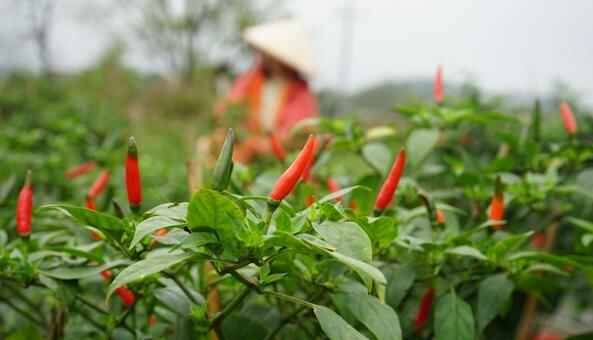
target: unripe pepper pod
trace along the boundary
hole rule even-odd
[[[216,191],[221,192],[225,190],[229,183],[233,167],[233,157],[234,141],[235,137],[232,129],[229,129],[226,136],[224,143],[215,166],[212,181],[212,189]]]
[[[16,219],[17,233],[22,237],[26,237],[30,234],[31,230],[32,199],[33,198],[32,181],[32,174],[29,169],[26,176],[26,181],[19,194],[17,202]]]
[[[497,176],[495,184],[495,192],[492,198],[490,207],[489,220],[494,221],[499,221],[504,220],[504,197],[503,186],[501,181],[500,176]],[[496,224],[492,226],[495,229],[500,229],[505,225],[501,223],[500,224]]]
[[[138,154],[136,142],[134,137],[130,137],[127,150],[126,161],[126,187],[130,209],[135,212],[139,211],[142,201],[142,186],[138,161]]]
[[[397,188],[398,184],[403,172],[405,165],[406,157],[405,148],[401,148],[397,158],[393,166],[376,199],[375,204],[375,210],[381,212],[388,206],[392,199]]]
[[[97,178],[89,190],[87,194],[88,197],[93,198],[97,197],[106,187],[108,183],[109,179],[109,172],[107,171],[102,171]]]
[[[73,179],[80,176],[85,174],[93,170],[97,167],[98,163],[96,161],[92,160],[79,165],[69,169],[65,172],[65,177],[68,179]]]
[[[570,107],[565,101],[561,101],[559,105],[559,109],[561,114],[561,117],[565,127],[566,131],[571,135],[576,133],[577,131],[577,124],[573,114]]]
[[[313,135],[311,135],[304,146],[300,153],[295,160],[281,176],[276,183],[269,196],[274,201],[281,201],[293,190],[310,160],[314,153],[315,147],[315,139]]]
[[[424,325],[429,318],[431,306],[433,302],[435,293],[432,286],[427,290],[422,299],[421,304],[417,312],[413,327],[415,332],[418,334],[422,333]]]
[[[443,102],[444,100],[444,92],[442,74],[443,69],[441,64],[439,66],[435,75],[434,83],[433,88],[433,96],[435,103],[439,104]]]
[[[270,134],[269,139],[270,144],[273,152],[277,159],[281,161],[283,163],[286,157],[286,154],[280,142],[274,134]]]

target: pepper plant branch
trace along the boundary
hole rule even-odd
[[[46,329],[46,326],[42,321],[38,320],[28,313],[20,308],[20,307],[8,299],[2,296],[0,296],[0,302],[3,302],[18,313],[20,314],[42,329]]]
[[[167,276],[172,279],[190,300],[193,303],[197,305],[201,305],[200,304],[195,297],[177,276],[170,273],[165,272],[166,276]]]

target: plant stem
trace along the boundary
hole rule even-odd
[[[78,299],[86,305],[91,308],[105,315],[107,315],[109,314],[107,310],[94,302],[90,300],[79,294],[77,294],[76,297]]]
[[[304,306],[313,309],[315,308],[315,304],[292,296],[277,292],[271,291],[261,291],[257,294],[272,296]]]
[[[239,294],[235,296],[231,302],[219,313],[214,316],[211,320],[211,325],[210,327],[215,329],[249,294],[253,288],[249,286],[245,286],[240,292]]]
[[[189,290],[179,279],[176,275],[168,274],[170,273],[165,273],[168,277],[172,279],[192,302],[193,303],[197,305],[200,305],[196,298]]]
[[[11,301],[7,299],[4,297],[0,297],[0,302],[4,302],[6,304],[18,313],[20,314],[45,331],[46,327],[43,322],[40,321],[33,317]]]

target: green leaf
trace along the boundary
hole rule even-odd
[[[106,298],[107,302],[110,296],[117,288],[134,281],[159,272],[176,264],[182,262],[190,258],[195,255],[191,253],[180,253],[178,254],[173,254],[161,255],[146,259],[135,263],[121,271],[118,276],[114,279],[109,287]]]
[[[233,130],[229,129],[214,169],[211,186],[212,189],[218,192],[224,191],[228,185],[232,171],[233,167],[233,154],[234,142],[235,138]]]
[[[71,217],[79,223],[96,228],[112,239],[119,243],[122,235],[126,230],[130,228],[129,224],[124,220],[97,211],[75,206],[63,205],[47,205],[39,208],[43,210],[57,210]]]
[[[196,253],[199,249],[198,248],[209,245],[214,246],[209,248],[216,252],[223,249],[221,249],[220,242],[215,234],[207,232],[194,232],[185,238],[176,246],[171,250],[178,248],[185,250],[190,250]]]
[[[137,225],[133,239],[129,247],[131,249],[146,236],[153,232],[168,227],[184,225],[168,217],[164,216],[153,216],[143,221]]]
[[[163,303],[174,312],[184,316],[190,315],[190,307],[192,303],[184,292],[177,286],[173,284],[163,287],[156,289],[154,292],[155,297]],[[204,298],[196,292],[191,291],[198,302],[204,305],[205,301]]]
[[[593,223],[583,219],[573,217],[569,217],[565,219],[575,226],[580,228],[587,232],[592,233],[593,233]]]
[[[435,316],[434,325],[436,340],[473,340],[475,337],[474,319],[471,308],[466,302],[456,296],[453,291],[440,299],[435,309]]]
[[[233,227],[234,225],[233,220],[243,220],[243,214],[237,204],[228,198],[217,192],[207,189],[201,189],[193,196],[188,209],[187,220],[189,227],[193,230],[198,230],[205,227],[214,229],[217,233],[221,241],[226,245],[231,245],[238,246],[238,241],[235,237]]]
[[[378,340],[395,340],[402,339],[402,334],[398,316],[392,308],[387,305],[382,303],[375,297],[367,295],[346,295],[344,299],[348,308],[353,315],[373,333]]]
[[[513,283],[507,278],[505,274],[497,274],[487,278],[480,283],[478,294],[478,329],[482,332],[500,311],[510,296],[514,288]]]
[[[394,273],[392,274],[387,282],[386,295],[386,301],[389,305],[395,309],[399,304],[406,294],[409,289],[412,285],[415,279],[416,275],[416,271],[412,265],[408,264],[403,266],[398,267]]]
[[[383,143],[369,143],[363,146],[362,151],[363,157],[377,170],[378,170],[381,176],[384,177],[389,173],[393,159],[392,151]]]
[[[368,338],[363,335],[350,325],[341,317],[330,309],[324,306],[316,305],[314,309],[314,312],[324,333],[332,340],[368,340]]]
[[[406,152],[408,159],[410,163],[413,168],[417,167],[428,155],[436,145],[440,132],[436,129],[417,129],[412,132],[408,138],[406,142]]]
[[[396,227],[394,217],[382,216],[380,217],[365,217],[358,220],[358,224],[367,234],[373,243],[375,251],[389,247],[393,241],[397,236],[398,230]]]
[[[187,202],[182,202],[178,203],[167,203],[159,205],[151,209],[144,214],[144,216],[154,216],[156,215],[161,216],[168,217],[177,221],[182,222],[186,221],[187,214],[189,203]]]
[[[65,280],[71,280],[85,278],[90,276],[99,275],[102,271],[116,267],[121,266],[128,265],[130,261],[121,259],[90,267],[62,267],[50,270],[39,270],[40,273],[46,276],[58,279]]]
[[[365,232],[356,224],[352,222],[333,222],[327,221],[321,224],[315,224],[314,227],[317,232],[325,240],[336,247],[336,251],[331,254],[336,257],[335,253],[339,253],[338,257],[346,257],[367,263],[372,262],[372,246],[369,238]],[[354,269],[361,277],[370,291],[372,287],[372,282],[366,270],[362,269],[358,266],[352,266],[352,261],[349,261],[348,265]]]
[[[336,251],[347,256],[369,263],[372,261],[372,247],[370,239],[364,231],[356,224],[352,222],[336,222],[326,221],[321,224],[314,224],[315,231],[326,241],[336,247]]]
[[[511,236],[504,239],[495,244],[487,253],[487,257],[494,262],[498,263],[511,254],[511,252],[518,248],[520,244],[533,234],[533,232],[527,232],[527,233]]]
[[[361,190],[365,190],[369,191],[370,189],[366,187],[358,185],[355,186],[347,187],[327,195],[318,200],[319,204],[322,204],[344,196],[348,194],[354,190],[360,189]]]
[[[386,280],[382,272],[376,268],[369,264],[347,256],[335,251],[328,251],[327,253],[346,265],[350,267],[360,275],[364,281],[366,276],[370,276],[379,285],[386,286]],[[368,280],[364,282],[369,288]]]
[[[446,250],[445,253],[453,254],[472,257],[476,258],[480,260],[486,260],[487,258],[478,249],[468,246],[460,246],[452,248]]]

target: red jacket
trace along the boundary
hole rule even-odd
[[[291,130],[299,121],[309,118],[315,117],[318,115],[315,95],[311,92],[306,81],[295,77],[288,84],[283,92],[279,107],[275,117],[274,127],[274,133],[281,141],[285,141],[289,136]],[[260,124],[259,109],[262,85],[265,77],[263,65],[259,64],[246,73],[239,76],[232,85],[229,96],[231,101],[246,101],[249,108],[249,116],[245,123],[257,134],[263,134]]]

